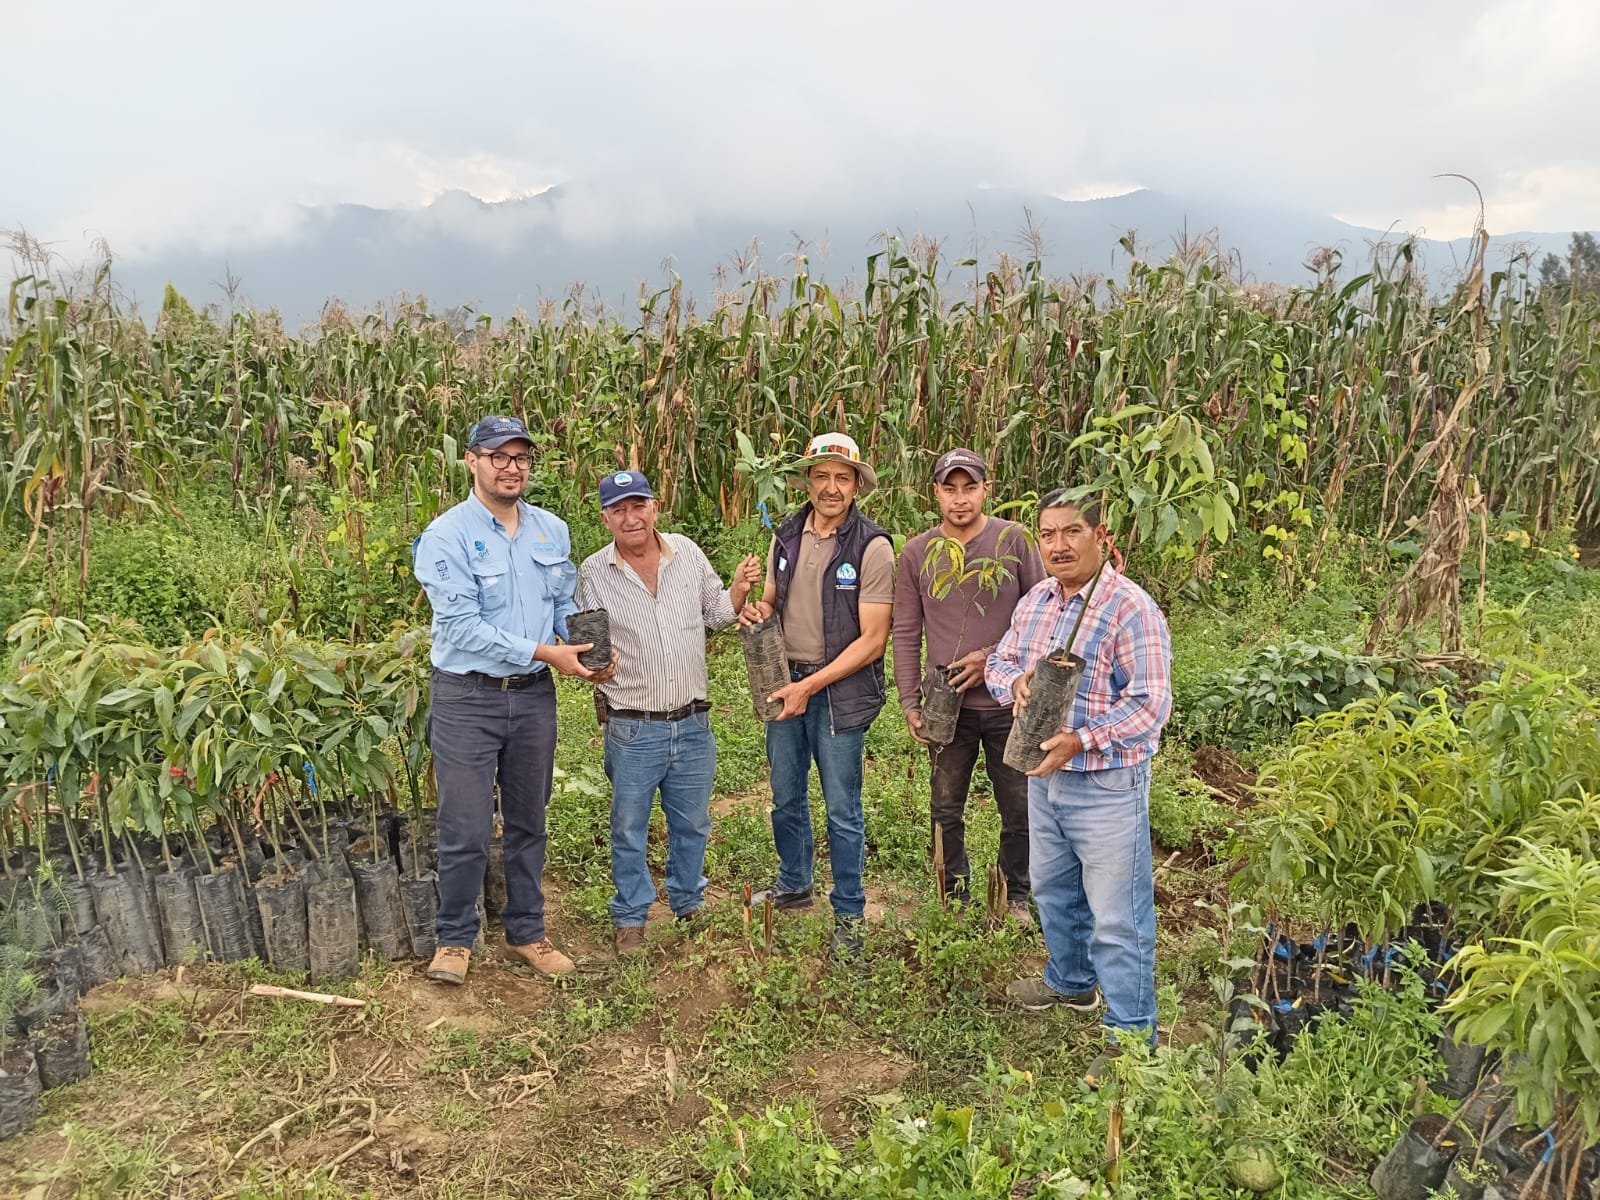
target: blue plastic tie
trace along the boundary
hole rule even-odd
[[[1325,931],[1317,936],[1313,942],[1313,948],[1318,951],[1323,951],[1326,947],[1328,934]]]
[[[776,533],[775,531],[768,512],[767,502],[763,499],[758,506],[762,524],[768,531]]]
[[[1275,1010],[1281,1012],[1288,1012],[1293,1009],[1293,1005],[1291,1001],[1287,1000],[1280,1000],[1274,1006]]]
[[[318,789],[315,776],[315,771],[313,765],[309,760],[302,763],[302,769],[306,782],[311,793],[314,796],[318,795]]]
[[[48,784],[54,782],[57,771],[56,765],[53,763],[48,767],[45,782]]]
[[[1378,952],[1379,947],[1373,945],[1364,955],[1361,961],[1363,968],[1370,968],[1371,965]]]
[[[1552,1129],[1548,1128],[1543,1133],[1546,1143],[1546,1147],[1541,1156],[1541,1163],[1548,1163],[1553,1156],[1555,1148],[1555,1141]]]

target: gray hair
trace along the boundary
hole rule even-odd
[[[1049,509],[1062,508],[1076,509],[1088,525],[1096,527],[1102,524],[1101,503],[1088,501],[1072,496],[1074,489],[1064,488],[1055,489],[1045,494],[1040,500],[1039,509],[1040,514]]]

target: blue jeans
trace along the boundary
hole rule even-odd
[[[838,734],[830,732],[830,708],[826,690],[812,697],[804,715],[765,725],[773,798],[772,824],[779,865],[777,887],[783,891],[803,891],[813,886],[814,844],[808,789],[809,770],[814,760],[818,768],[827,813],[828,843],[833,879],[830,901],[836,916],[859,918],[864,915],[865,899],[862,883],[865,851],[865,824],[861,797],[865,729]]]
[[[605,725],[604,766],[612,787],[611,832],[612,875],[615,891],[608,908],[617,926],[643,926],[657,893],[647,863],[647,842],[654,797],[659,789],[667,826],[666,891],[673,914],[687,915],[702,905],[707,881],[702,872],[711,825],[710,807],[717,748],[706,713],[696,713],[675,722],[612,718]]]
[[[1150,771],[1148,762],[1128,767],[1088,772],[1059,770],[1047,779],[1029,779],[1029,841],[1032,888],[1049,957],[1044,980],[1055,991],[1072,994],[1099,986],[1106,1003],[1104,1023],[1113,1029],[1140,1030],[1155,1044],[1157,1018],[1154,981],[1156,927],[1149,814]]]

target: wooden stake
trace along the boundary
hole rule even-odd
[[[249,994],[260,996],[294,999],[340,1007],[363,1007],[367,1004],[365,1000],[331,994],[305,991],[264,984],[252,984],[248,990]]]
[[[748,948],[754,953],[751,937],[752,909],[752,888],[748,882],[742,886],[742,915],[744,939]]]
[[[933,829],[933,866],[938,897],[942,906],[947,904],[944,848],[943,843],[942,827],[935,822]]]

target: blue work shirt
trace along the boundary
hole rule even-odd
[[[556,635],[566,639],[566,617],[575,611],[576,566],[570,559],[570,538],[566,523],[547,511],[519,499],[519,524],[514,538],[474,493],[435,519],[413,543],[414,572],[430,601],[433,611],[431,661],[436,668],[456,673],[476,672],[501,678],[546,669],[532,659],[538,643],[552,644]]]

